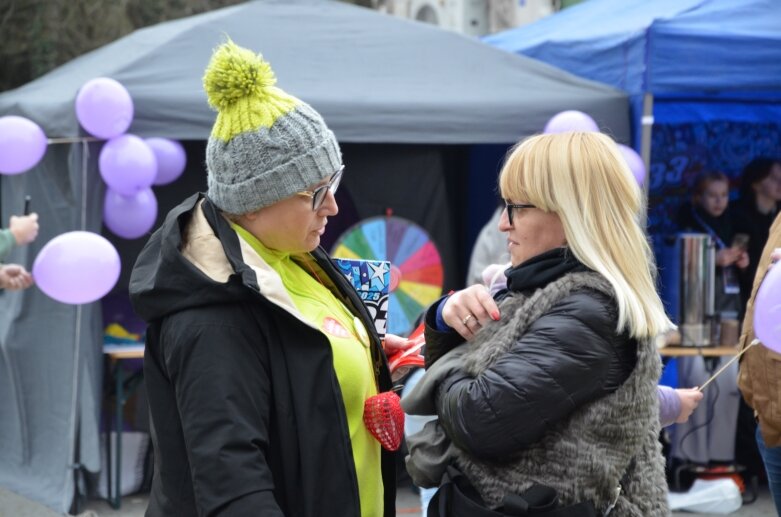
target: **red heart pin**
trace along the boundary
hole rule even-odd
[[[401,407],[399,397],[393,390],[372,396],[365,401],[363,420],[368,430],[380,443],[385,450],[396,451],[400,447],[404,430],[404,413]]]

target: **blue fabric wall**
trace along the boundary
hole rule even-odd
[[[740,173],[745,165],[757,156],[781,157],[781,101],[732,102],[723,100],[703,99],[659,98],[655,102],[651,162],[649,177],[649,231],[653,234],[665,234],[675,231],[674,218],[681,203],[688,199],[694,179],[700,172],[715,170],[723,172],[731,178],[732,187],[738,186]],[[736,195],[737,189],[733,187],[732,194]]]

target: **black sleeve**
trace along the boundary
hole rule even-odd
[[[528,447],[537,441],[555,424],[568,416],[578,407],[607,393],[625,380],[634,366],[621,358],[622,353],[616,350],[615,316],[609,305],[601,306],[592,295],[577,293],[564,300],[532,324],[528,331],[487,369],[474,379],[463,372],[450,377],[440,385],[437,410],[441,423],[455,444],[477,457],[488,459],[504,457],[508,454]],[[616,375],[620,377],[620,382],[615,382]]]
[[[274,497],[274,483],[266,459],[269,442],[270,384],[267,372],[259,354],[259,335],[250,336],[242,328],[211,323],[176,329],[176,339],[165,340],[164,360],[174,389],[190,466],[196,504],[202,515],[228,517],[265,515],[278,517],[283,515]]]
[[[446,331],[441,331],[437,330],[436,321],[436,315],[439,305],[450,295],[446,295],[438,300],[430,306],[425,315],[425,328],[424,332],[425,342],[425,368],[427,369],[435,362],[453,348],[465,341],[463,337],[454,330]]]

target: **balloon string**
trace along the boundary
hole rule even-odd
[[[735,361],[741,357],[748,349],[760,343],[758,339],[755,339],[739,353],[732,358],[729,362],[724,365],[714,374],[708,379],[706,381],[703,385],[698,388],[698,391],[702,392],[706,386],[725,370],[728,367]]]
[[[48,138],[47,141],[48,144],[58,144],[75,143],[88,142],[103,141],[104,139],[93,137],[62,137],[58,138]]]

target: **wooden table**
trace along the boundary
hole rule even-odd
[[[117,510],[121,504],[121,440],[123,428],[123,410],[126,403],[143,380],[143,371],[139,370],[127,379],[124,379],[124,372],[121,366],[122,360],[143,359],[145,345],[142,343],[127,345],[104,344],[103,349],[104,357],[108,359],[109,366],[108,371],[114,377],[115,387],[115,411],[114,430],[116,434],[116,440],[114,450],[116,460],[113,479],[114,483],[112,481],[111,454],[111,430],[109,426],[106,444],[107,456],[108,503]],[[112,485],[113,484],[113,498],[112,495]]]
[[[739,350],[737,346],[704,346],[700,347],[696,346],[667,346],[659,349],[660,355],[667,357],[680,357],[695,356],[712,357],[733,356],[738,354]]]

